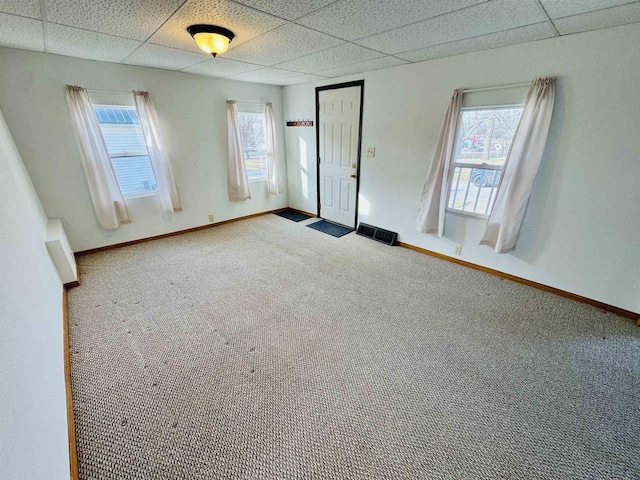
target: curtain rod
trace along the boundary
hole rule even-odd
[[[236,103],[241,104],[246,104],[259,105],[263,105],[261,106],[267,105],[265,104],[270,102],[246,102],[236,101]]]
[[[109,90],[97,89],[87,88],[85,89],[89,92],[102,93],[109,93],[127,95],[133,95],[133,89],[130,91],[119,91]]]
[[[518,83],[502,85],[486,87],[475,88],[467,89],[463,89],[463,93],[469,93],[494,90],[503,89],[522,87],[529,86],[532,82],[528,82],[524,83]]]

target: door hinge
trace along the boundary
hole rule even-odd
[[[317,161],[318,165],[322,164],[321,163],[321,158],[319,157],[318,156]]]

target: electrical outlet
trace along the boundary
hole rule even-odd
[[[375,147],[368,147],[367,152],[367,157],[375,157]]]
[[[214,222],[214,216],[213,214],[209,214],[208,216],[209,222]]]
[[[455,244],[454,247],[454,254],[457,255],[461,255],[462,249],[462,245],[458,244]]]

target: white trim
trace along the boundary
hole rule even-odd
[[[111,155],[110,154],[110,158],[122,158],[135,157],[139,157],[143,156],[147,157],[149,156],[148,151],[144,151],[146,152],[141,152],[137,153],[133,152],[125,152],[121,154]]]
[[[493,165],[485,163],[478,164],[474,164],[461,162],[457,162],[454,160],[455,167],[464,168],[476,169],[489,170],[498,170],[502,171],[504,168],[504,163],[501,165]]]
[[[160,195],[159,194],[159,193],[156,189],[155,191],[140,193],[133,194],[129,195],[124,195],[125,200],[141,198]]]

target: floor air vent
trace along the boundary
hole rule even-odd
[[[358,234],[392,246],[395,244],[397,237],[397,233],[386,230],[363,223],[360,223],[356,233]]]

